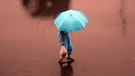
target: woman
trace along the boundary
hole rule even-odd
[[[72,58],[71,57],[73,47],[70,39],[70,33],[65,31],[59,31],[58,33],[58,37],[60,45],[61,47],[62,45],[65,46],[66,49],[68,53],[68,56],[67,61],[69,61],[73,62],[75,60]],[[59,62],[64,63],[66,62],[64,61],[61,59],[60,58]]]

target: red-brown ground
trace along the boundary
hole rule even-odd
[[[71,37],[74,46],[73,55],[71,55],[75,58],[75,62],[70,66],[62,67],[61,68],[57,62],[58,58],[59,50],[60,49],[57,37],[57,29],[53,23],[53,18],[43,19],[45,18],[32,18],[28,13],[23,7],[20,0],[2,0],[0,3],[0,76],[135,76],[135,37],[134,32],[135,24],[134,19],[135,21],[135,12],[134,8],[135,0],[71,0],[71,9],[83,11],[90,20],[88,24],[85,29],[72,34]]]

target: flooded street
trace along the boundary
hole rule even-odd
[[[61,0],[57,1],[55,0],[51,2],[51,0],[40,0],[39,1],[35,0],[12,0],[14,1],[6,0],[2,0],[0,3],[0,61],[0,76],[135,76],[135,34],[135,14],[134,6],[135,8],[135,0],[115,0],[117,1],[111,0],[68,0],[64,2]],[[61,66],[58,64],[60,47],[58,42],[57,29],[53,23],[53,21],[58,14],[63,11],[68,9],[72,9],[77,10],[84,12],[89,19],[89,23],[87,24],[85,29],[71,34],[71,39],[74,47],[72,57],[75,58],[75,62],[70,65]]]

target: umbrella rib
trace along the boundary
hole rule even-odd
[[[58,28],[60,28],[63,22],[69,17],[65,18],[62,21],[60,24],[59,23],[57,23],[57,21],[55,21],[56,24],[59,24]],[[62,17],[63,14],[61,13],[61,16],[60,17]],[[63,12],[64,13],[64,12]]]

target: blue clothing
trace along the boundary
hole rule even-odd
[[[72,53],[73,46],[71,41],[70,38],[70,33],[69,32],[65,32],[65,31],[63,32],[67,35],[64,36],[65,47],[68,52],[68,55],[71,55]],[[61,35],[61,31],[59,31],[58,34],[58,38],[60,45],[61,47],[62,45],[62,40]]]

